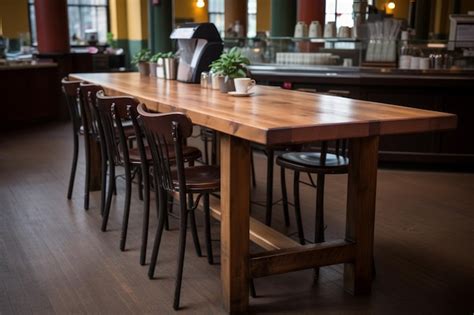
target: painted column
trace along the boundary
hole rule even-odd
[[[415,19],[415,23],[416,39],[428,39],[428,36],[430,25],[431,0],[417,0],[416,3]]]
[[[67,4],[67,0],[35,0],[35,16],[37,33],[38,49],[39,53],[43,54],[50,53],[70,53]]]
[[[149,1],[149,19],[148,23],[149,37],[149,48],[154,52],[163,52],[170,51],[172,48],[171,41],[169,37],[173,29],[173,19],[172,0],[160,0],[157,4],[153,4],[153,1]]]
[[[297,5],[297,21],[304,21],[309,26],[311,22],[317,20],[323,27],[325,23],[325,0],[298,0]]]
[[[295,24],[296,24],[296,0],[272,0],[271,7],[271,36],[293,36]]]

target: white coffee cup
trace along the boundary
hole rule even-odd
[[[318,38],[322,36],[322,28],[319,22],[320,21],[312,21],[309,27],[309,37],[316,38]]]
[[[235,78],[234,81],[235,89],[237,93],[249,93],[249,90],[253,88],[256,84],[256,81],[252,79],[248,78]]]

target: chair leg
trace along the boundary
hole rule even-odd
[[[288,205],[288,201],[286,183],[285,169],[284,167],[280,167],[281,186],[282,194],[283,213],[285,222],[285,226],[289,227],[290,223]]]
[[[139,200],[143,201],[143,180],[142,169],[140,168],[139,167],[137,171],[138,189],[138,194]]]
[[[204,163],[208,165],[210,165],[208,147],[208,141],[206,135],[203,140],[204,148]]]
[[[84,205],[84,209],[87,210],[89,209],[89,204],[90,182],[91,164],[90,146],[90,142],[91,140],[89,136],[85,134],[84,136],[85,142],[85,186]]]
[[[107,164],[108,164],[106,151],[103,144],[101,142],[101,195],[100,208],[101,214],[103,217],[105,210],[106,205],[107,177]]]
[[[143,197],[144,203],[143,217],[142,234],[142,241],[140,255],[140,264],[145,266],[146,258],[147,247],[148,233],[149,223],[150,201],[150,190],[149,175],[146,169],[149,167],[143,166],[143,175],[144,195],[144,199]]]
[[[297,226],[298,234],[300,242],[300,244],[304,245],[305,244],[305,240],[302,222],[300,203],[299,190],[299,182],[300,174],[297,170],[294,173],[294,203],[295,215]]]
[[[122,222],[122,227],[120,245],[120,250],[124,252],[125,249],[127,234],[129,218],[131,199],[131,187],[132,183],[131,174],[131,170],[130,165],[126,163],[125,166],[125,177],[126,187],[123,217]]]
[[[316,208],[315,227],[315,231],[314,242],[319,243],[324,242],[324,194],[325,174],[317,174],[316,195]],[[317,279],[319,278],[319,272],[320,268],[314,268],[314,278]]]
[[[155,195],[157,200],[156,207],[158,214],[158,226],[156,231],[154,243],[152,253],[148,274],[149,279],[152,279],[154,276],[155,269],[161,241],[165,220],[166,205],[165,203],[166,195],[167,193],[162,189],[155,187]]]
[[[249,283],[250,287],[250,295],[252,298],[256,298],[257,297],[256,292],[255,286],[254,283],[254,279],[250,279]]]
[[[217,165],[217,144],[219,140],[217,131],[214,131],[213,134],[211,145],[211,165]]]
[[[106,203],[105,204],[104,214],[102,220],[102,224],[101,229],[104,233],[106,231],[107,227],[110,210],[113,192],[113,190],[115,179],[115,166],[113,163],[113,161],[109,161],[109,180]]]
[[[199,236],[198,236],[196,223],[195,214],[194,210],[193,210],[189,212],[190,220],[190,224],[192,236],[197,256],[200,257],[202,256],[201,248],[200,247]],[[191,194],[188,194],[190,201],[188,203],[191,207],[193,203]]]
[[[316,204],[316,208],[315,231],[315,237],[314,239],[315,243],[320,243],[325,241],[324,232],[324,196],[325,174],[318,174],[317,179],[317,183]]]
[[[267,152],[267,173],[266,206],[266,216],[265,223],[266,225],[271,226],[272,217],[273,195],[273,172],[274,152],[272,149],[268,149]]]
[[[253,151],[251,151],[251,173],[252,187],[256,188],[256,176],[255,171],[254,160]]]
[[[67,199],[71,199],[72,195],[75,177],[76,173],[78,157],[79,149],[79,141],[77,133],[74,133],[74,142],[73,157],[69,182],[67,195]]]
[[[209,195],[207,192],[203,197],[204,208],[205,222],[205,237],[208,263],[212,265],[213,263],[212,238],[211,240],[211,220],[210,216],[209,199]]]
[[[187,210],[181,201],[180,227],[179,246],[178,264],[176,280],[175,289],[173,308],[176,310],[179,309],[180,295],[182,279],[184,263],[185,251],[186,242],[187,222]]]

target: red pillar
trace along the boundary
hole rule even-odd
[[[321,26],[324,26],[325,22],[325,0],[298,0],[297,7],[297,21],[303,21],[309,26],[312,21],[316,20],[320,22]]]
[[[35,11],[38,47],[39,53],[70,53],[68,26],[67,0],[35,0]]]

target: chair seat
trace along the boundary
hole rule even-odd
[[[201,151],[197,148],[190,146],[183,146],[183,154],[185,161],[194,161],[201,157]],[[136,163],[141,161],[140,157],[140,153],[138,148],[130,148],[129,153],[130,161]],[[150,148],[146,145],[145,149],[147,161],[151,164],[152,162],[152,156]],[[175,160],[175,155],[174,146],[170,145],[168,147],[169,156],[171,160]]]
[[[321,153],[317,152],[290,152],[280,155],[277,159],[277,164],[281,166],[299,171],[318,173],[333,173],[346,172],[349,163],[349,159],[343,156],[327,153],[325,162],[321,163]]]
[[[218,167],[212,166],[205,165],[199,166],[185,168],[185,175],[186,187],[187,191],[192,192],[215,191],[220,190],[220,171]],[[173,184],[176,190],[179,190],[179,186],[177,176],[177,170],[172,171]]]

